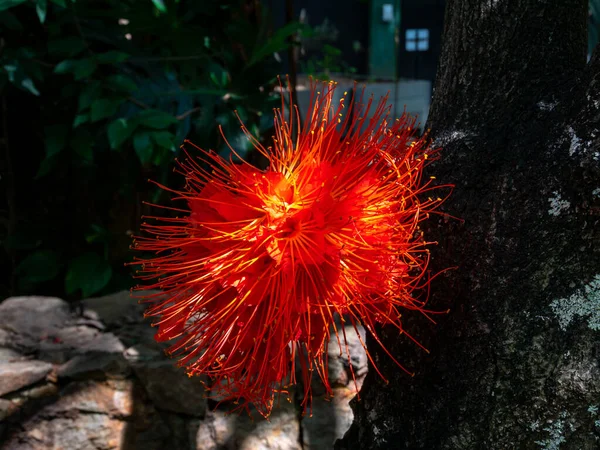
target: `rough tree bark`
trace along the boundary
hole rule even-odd
[[[420,353],[410,342],[390,330],[383,330],[384,343],[403,363],[417,372],[414,378],[406,377],[372,340],[368,344],[380,369],[391,379],[387,386],[371,370],[363,387],[360,401],[354,401],[355,422],[336,448],[345,449],[600,449],[600,54],[598,50],[586,64],[587,0],[448,0],[443,47],[428,125],[435,142],[443,147],[442,158],[431,167],[431,175],[456,185],[444,211],[465,221],[431,220],[427,235],[440,243],[432,251],[432,270],[459,266],[432,282],[431,309],[450,309],[448,316],[436,316],[438,324],[432,327],[421,317],[408,318],[407,329],[432,351]]]

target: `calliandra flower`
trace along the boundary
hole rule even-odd
[[[389,123],[390,108],[383,97],[368,120],[372,98],[365,108],[356,103],[345,109],[346,94],[334,105],[335,83],[312,84],[310,109],[301,127],[298,112],[293,107],[287,121],[282,110],[275,110],[275,135],[271,146],[265,148],[241,125],[257,151],[268,159],[268,169],[260,170],[243,161],[237,163],[192,145],[195,151],[178,164],[187,181],[184,191],[172,191],[185,205],[178,218],[154,217],[143,224],[144,236],[135,238],[134,248],[155,253],[154,258],[137,260],[140,265],[138,277],[147,282],[137,289],[158,289],[162,293],[147,296],[142,300],[151,304],[145,315],[156,317],[157,341],[174,341],[167,352],[176,357],[189,375],[205,374],[213,380],[210,388],[217,397],[247,408],[250,402],[264,415],[269,416],[276,394],[287,393],[300,373],[306,409],[311,399],[310,381],[313,371],[319,375],[328,392],[332,392],[327,373],[327,345],[334,332],[341,352],[350,358],[342,327],[336,328],[334,318],[339,317],[357,327],[360,323],[379,341],[375,323],[392,325],[404,333],[400,316],[406,309],[428,313],[414,291],[427,286],[428,250],[418,224],[443,201],[432,194],[431,180],[422,181],[423,169],[434,155],[425,138],[415,137],[414,120],[406,115]]]

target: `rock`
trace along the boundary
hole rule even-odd
[[[114,417],[127,418],[133,414],[134,410],[134,404],[132,396],[133,384],[131,381],[119,383],[85,381],[70,383],[61,393],[61,400],[47,407],[45,413],[55,415],[61,415],[72,411],[88,413],[109,414]]]
[[[45,376],[49,374],[53,367],[51,364],[40,361],[31,360],[29,361],[6,362],[0,363],[0,396],[18,390],[42,380]]]
[[[9,400],[3,399],[0,398],[0,421],[2,421],[14,413],[16,407],[13,402]]]
[[[251,419],[244,411],[239,415],[218,411],[209,412],[203,421],[191,423],[190,431],[195,434],[195,450],[213,450],[228,449],[251,450],[301,450],[302,446],[299,440],[299,427],[296,410],[293,404],[284,401],[274,409],[269,421],[265,420],[255,413]]]
[[[215,411],[207,414],[204,420],[200,421],[190,422],[190,428],[191,440],[195,444],[193,448],[199,450],[219,450],[223,448],[231,448],[231,445],[227,445],[234,437],[236,428],[234,427],[238,416],[228,415],[220,411]]]
[[[368,358],[359,338],[359,335],[353,326],[338,324],[339,342],[333,330],[329,340],[327,351],[328,358],[327,365],[329,381],[331,388],[344,387],[350,384],[352,388],[361,386],[368,369]],[[317,372],[313,372],[311,383],[314,396],[326,395],[326,391]],[[361,326],[358,326],[361,338],[364,342],[365,337],[364,330]],[[354,379],[356,379],[356,386],[354,386]],[[299,371],[297,377],[301,376]]]
[[[123,355],[125,348],[119,339],[113,333],[99,333],[96,329],[90,335],[88,330],[82,334],[82,341],[80,346],[75,349],[73,357],[59,367],[57,373],[59,377],[69,377],[73,378],[80,377],[85,374],[89,375],[93,373],[101,374],[109,376],[124,377],[129,371],[129,365]]]
[[[19,391],[8,394],[5,399],[0,399],[0,416],[5,415],[3,420],[13,415],[19,416],[19,412],[25,415],[30,414],[41,409],[46,404],[56,397],[58,390],[57,386],[52,382],[45,382],[28,388],[25,388]]]
[[[168,358],[163,354],[142,345],[130,347],[124,354],[132,365],[133,369],[143,385],[157,409],[196,416],[203,416],[206,411],[206,400],[205,391],[201,377],[188,377],[182,368],[175,367],[176,361]]]
[[[143,313],[145,309],[144,305],[138,304],[138,299],[131,297],[130,291],[122,291],[117,293],[102,297],[90,298],[83,301],[85,310],[84,314],[91,318],[97,317],[100,320],[109,328],[119,327],[128,323],[141,323],[144,319]],[[149,290],[146,294],[153,294]],[[135,295],[142,295],[141,292]]]
[[[78,353],[98,352],[99,353],[121,353],[125,351],[125,348],[117,336],[112,333],[102,333],[96,335],[92,340],[77,348]]]
[[[347,350],[351,357],[350,362],[353,368],[356,378],[365,376],[368,370],[368,358],[363,343],[366,343],[366,331],[362,326],[358,325],[356,330],[352,325],[346,325],[344,328],[346,339]],[[347,356],[342,360],[348,365]]]
[[[176,367],[176,360],[166,357],[163,350],[170,343],[157,343],[154,339],[155,330],[143,316],[144,308],[131,299],[127,291],[109,296],[85,300],[83,317],[69,314],[67,303],[59,299],[39,297],[10,298],[0,305],[0,396],[0,441],[7,442],[3,448],[19,450],[62,448],[77,450],[102,450],[125,448],[151,450],[259,449],[268,450],[293,450],[302,448],[300,436],[304,435],[306,448],[331,448],[334,440],[342,436],[353,418],[347,403],[354,393],[349,367],[353,367],[360,383],[366,372],[366,355],[352,326],[344,327],[352,359],[349,364],[344,346],[341,353],[334,336],[328,351],[330,381],[336,395],[329,403],[320,396],[318,384],[313,384],[313,417],[300,419],[297,406],[282,399],[268,421],[254,411],[251,418],[244,413],[230,415],[231,405],[225,404],[208,413],[202,377],[187,377],[184,370]]]
[[[10,346],[11,342],[11,334],[7,331],[0,327],[0,347],[6,347]]]
[[[24,335],[36,339],[46,339],[58,331],[62,325],[64,325],[70,317],[69,307],[67,302],[58,298],[50,297],[11,297],[0,303],[0,328],[20,335]]]
[[[0,347],[0,363],[11,362],[17,361],[23,358],[23,356],[19,353],[13,350],[8,348],[4,348]]]
[[[81,378],[85,376],[91,377],[95,375],[114,377],[121,378],[126,376],[130,370],[129,366],[121,354],[115,353],[102,353],[97,352],[78,355],[72,358],[57,369],[57,375],[61,378]]]
[[[333,388],[334,393],[332,398],[327,398],[323,396],[313,397],[312,412],[304,416],[301,423],[302,428],[304,449],[309,450],[331,449],[337,439],[342,438],[352,423],[353,419],[353,414],[349,404],[350,400],[357,394],[354,388],[343,387]]]
[[[8,436],[4,448],[15,450],[67,449],[72,450],[104,450],[124,448],[143,448],[149,450],[166,449],[169,432],[156,413],[144,406],[144,399],[139,396],[132,381],[120,382],[80,382],[72,383],[63,390],[56,402],[49,405],[19,425],[18,430]],[[149,439],[138,440],[145,435]]]

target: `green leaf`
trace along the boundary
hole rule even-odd
[[[84,163],[89,163],[93,162],[93,151],[94,139],[87,130],[83,129],[79,129],[76,133],[71,139],[70,146],[72,150],[74,150],[77,155],[80,156]]]
[[[95,71],[97,67],[96,61],[92,58],[88,58],[77,61],[73,69],[74,77],[77,80],[81,80],[86,78],[92,75]]]
[[[165,4],[163,0],[152,0],[152,2],[157,9],[162,13],[166,13],[167,11],[166,5]]]
[[[164,166],[168,161],[172,160],[172,152],[167,149],[158,147],[153,153],[151,160],[152,165],[157,167]]]
[[[87,113],[81,113],[83,114],[78,114],[75,118],[73,124],[73,128],[77,128],[80,125],[89,122],[90,118],[89,114]]]
[[[130,78],[124,75],[116,74],[117,75],[112,75],[108,77],[106,81],[108,86],[114,89],[124,92],[129,93],[138,89],[136,83]]]
[[[42,241],[39,237],[39,233],[31,232],[32,231],[26,232],[22,230],[18,230],[11,234],[4,240],[4,244],[7,249],[18,250],[33,250],[41,245]]]
[[[111,51],[99,54],[96,57],[97,62],[103,64],[112,64],[119,63],[124,61],[130,57],[130,55],[126,53],[117,51]]]
[[[116,113],[118,109],[122,102],[121,100],[99,99],[94,101],[91,105],[91,122],[95,122],[112,116]]]
[[[56,65],[54,69],[54,73],[62,74],[63,73],[68,73],[72,71],[74,67],[74,65],[76,61],[67,59],[67,60],[62,61]]]
[[[68,294],[72,294],[80,289],[84,299],[102,290],[108,283],[112,275],[112,269],[108,262],[96,253],[88,252],[70,261],[65,279],[65,289]]]
[[[290,44],[287,39],[298,31],[306,29],[306,25],[296,22],[292,22],[280,28],[268,39],[266,43],[259,47],[258,46],[254,49],[247,67],[249,67],[255,64],[276,52],[286,49]]]
[[[58,156],[56,154],[51,156],[46,156],[42,161],[34,178],[39,179],[47,175],[53,171],[57,165],[59,160]]]
[[[167,131],[158,131],[150,133],[152,140],[159,146],[166,149],[173,150],[175,149],[174,142],[175,138],[173,134]]]
[[[120,148],[123,143],[129,138],[135,129],[135,125],[127,121],[127,119],[121,118],[111,122],[108,126],[107,131],[109,142],[111,149],[115,150]]]
[[[59,255],[57,252],[50,250],[40,250],[28,255],[16,268],[16,273],[20,278],[24,278],[31,283],[40,283],[54,279],[60,273],[60,260]]]
[[[81,111],[89,107],[92,103],[99,95],[101,91],[101,84],[97,81],[93,81],[84,87],[82,90],[78,100],[78,111]]]
[[[147,127],[157,129],[162,129],[166,128],[170,125],[178,123],[177,119],[173,116],[160,110],[153,109],[149,109],[139,112],[135,119],[138,123]]]
[[[45,0],[37,0],[36,5],[36,11],[39,19],[42,24],[45,22],[47,11],[47,1]]]
[[[16,6],[28,0],[3,0],[1,1],[0,2],[0,12],[1,12]]]
[[[49,53],[54,55],[71,57],[76,55],[85,49],[85,44],[83,40],[79,37],[75,36],[66,37],[49,41],[47,45]]]
[[[84,58],[86,59],[74,60],[65,60],[56,65],[54,72],[59,74],[68,73],[73,73],[76,80],[80,80],[88,77],[93,74],[97,67],[97,64],[94,58]]]
[[[66,141],[68,130],[67,126],[63,125],[53,125],[45,127],[44,131],[45,137],[46,157],[48,158],[53,156],[57,154],[64,149],[66,145]]]
[[[64,8],[66,8],[66,1],[64,0],[49,0],[53,3]]]
[[[92,224],[90,231],[86,233],[85,238],[87,242],[91,244],[100,242],[107,243],[110,237],[108,230],[101,226],[96,224]]]
[[[23,26],[16,17],[15,15],[9,12],[5,12],[2,14],[0,14],[0,29],[4,28],[13,31],[19,31],[23,30]]]
[[[151,141],[150,136],[148,132],[136,132],[133,137],[133,141],[134,149],[139,158],[141,163],[145,164],[149,162],[152,156],[153,149],[153,145]]]
[[[39,96],[40,94],[36,87],[31,79],[32,78],[26,78],[21,82],[21,86],[28,91],[34,95]]]

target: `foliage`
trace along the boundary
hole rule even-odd
[[[311,28],[302,30],[301,41],[301,54],[300,63],[301,71],[309,75],[314,76],[319,79],[330,79],[331,74],[335,73],[347,75],[356,73],[356,68],[350,66],[344,61],[341,49],[335,45],[339,38],[339,31],[326,18],[324,22]],[[355,40],[355,45],[361,46],[359,42]]]
[[[186,138],[225,154],[229,148],[217,129],[219,125],[236,151],[252,159],[251,147],[240,128],[235,110],[253,134],[262,139],[271,136],[274,75],[281,71],[272,54],[287,49],[289,36],[301,27],[295,22],[271,33],[269,12],[258,2],[247,0],[204,1],[168,0],[137,1],[133,0],[3,0],[0,4],[0,28],[4,31],[0,43],[0,85],[3,109],[0,192],[7,192],[0,210],[2,247],[1,268],[8,277],[0,296],[35,293],[52,294],[74,299],[129,287],[130,236],[140,226],[139,217],[152,210],[141,202],[163,203],[169,198],[146,180],[150,178],[174,185],[180,178],[169,181],[180,143]]]

